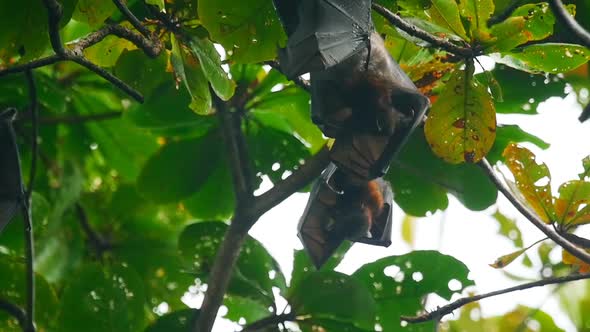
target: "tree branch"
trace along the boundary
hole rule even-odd
[[[91,244],[96,250],[99,257],[106,250],[110,248],[109,243],[102,238],[91,226],[88,220],[87,214],[84,209],[80,203],[76,203],[75,206],[76,212],[81,226],[88,239]]]
[[[16,319],[23,330],[26,330],[26,321],[27,321],[25,312],[19,307],[16,305],[4,299],[0,298],[0,310],[4,311],[12,316]]]
[[[25,200],[30,201],[36,175],[38,156],[38,122],[38,99],[36,86],[32,71],[30,69],[25,71],[25,75],[29,91],[29,107],[31,115],[32,131],[33,131],[31,145],[31,161],[29,177],[29,181],[26,189]]]
[[[330,153],[327,147],[323,147],[318,153],[308,160],[300,168],[293,172],[290,176],[274,185],[271,189],[256,197],[250,213],[255,216],[260,216],[264,213],[277,205],[294,193],[302,188],[321,175],[321,172],[326,168],[330,161]]]
[[[584,46],[590,48],[590,33],[583,28],[568,12],[561,1],[562,0],[550,0],[549,3],[552,10],[555,15],[560,22],[572,33],[579,39]]]
[[[582,112],[579,118],[580,123],[581,122],[584,122],[590,118],[590,102],[588,103],[587,103]]]
[[[128,20],[132,25],[136,29],[144,36],[149,39],[151,34],[150,32],[137,18],[121,0],[113,0],[113,2],[119,10]]]
[[[500,191],[531,223],[545,234],[549,238],[558,244],[564,249],[582,261],[586,263],[590,264],[590,254],[579,248],[574,244],[559,234],[542,221],[536,214],[532,212],[523,204],[520,201],[507,186],[496,174],[492,167],[486,159],[482,159],[478,164],[484,171]]]
[[[509,293],[552,284],[559,284],[577,280],[587,279],[590,278],[590,274],[575,274],[566,276],[549,278],[504,289],[469,297],[465,297],[437,309],[437,310],[418,316],[401,316],[401,320],[411,323],[418,323],[433,320],[437,320],[459,308],[467,304],[487,298]]]
[[[149,39],[138,34],[127,28],[120,25],[112,24],[114,25],[108,25],[101,29],[88,35],[72,45],[73,47],[73,53],[79,56],[83,56],[83,50],[93,45],[98,43],[108,36],[110,35],[114,35],[118,37],[129,41],[139,48],[142,49],[145,54],[153,58],[157,57],[161,53],[163,45],[157,38]]]
[[[437,37],[405,21],[399,16],[379,4],[373,3],[372,8],[393,25],[403,31],[413,36],[428,42],[434,46],[454,54],[469,58],[475,57],[478,53],[470,48],[459,46],[443,38]]]
[[[234,216],[216,255],[215,261],[208,277],[208,288],[201,307],[199,317],[192,328],[194,332],[210,332],[214,324],[219,309],[221,305],[243,244],[247,236],[248,231],[257,219],[246,212],[253,199],[253,189],[248,167],[247,153],[245,149],[245,139],[241,130],[240,117],[236,118],[237,114],[231,113],[226,103],[219,98],[211,88],[211,93],[220,123],[229,161],[237,204],[235,208]]]
[[[287,314],[273,315],[259,320],[252,323],[244,327],[240,332],[253,332],[262,330],[267,327],[272,325],[276,325],[282,323],[286,321],[292,321],[296,319],[296,315],[293,313],[289,313]]]
[[[491,17],[487,22],[487,26],[490,27],[503,21],[510,17],[515,10],[519,7],[522,0],[513,0],[502,12],[497,15]]]

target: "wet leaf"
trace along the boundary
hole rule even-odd
[[[487,22],[493,13],[494,11],[494,2],[491,0],[459,0],[459,5],[460,13],[463,19],[463,22],[471,37],[477,40],[484,40],[488,38],[487,27]]]
[[[546,43],[544,44],[537,44],[523,47],[508,53],[498,54],[493,54],[492,58],[497,62],[524,71],[532,73],[562,73],[570,71],[582,65],[590,60],[590,49],[575,44],[553,43]]]
[[[189,46],[193,53],[198,59],[204,75],[210,83],[212,88],[219,97],[224,100],[229,100],[233,94],[235,89],[235,84],[229,77],[221,65],[221,59],[219,54],[210,40],[195,37],[189,40]]]
[[[455,0],[433,0],[429,9],[428,12],[432,21],[440,26],[448,29],[458,36],[466,40],[468,39],[459,14],[459,8]]]
[[[516,186],[525,199],[528,204],[544,222],[551,222],[556,220],[556,213],[553,204],[553,199],[551,189],[551,177],[548,167],[543,163],[537,163],[534,154],[527,149],[511,143],[504,151],[503,155],[506,160],[506,164],[512,173],[516,181]]]
[[[486,86],[478,82],[473,78],[473,63],[468,64],[466,71],[457,70],[445,86],[431,109],[425,125],[425,136],[430,146],[435,154],[446,161],[454,164],[463,162],[474,163],[482,159],[492,147],[496,134],[496,123],[494,105]]]

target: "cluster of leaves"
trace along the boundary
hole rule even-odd
[[[202,292],[235,204],[228,161],[221,143],[221,132],[211,107],[214,93],[240,114],[257,181],[267,177],[276,183],[322,147],[325,139],[309,119],[309,95],[276,71],[263,67],[262,62],[276,58],[276,47],[286,39],[270,0],[214,0],[128,1],[129,8],[164,42],[166,51],[153,60],[128,41],[111,35],[83,52],[86,57],[140,91],[145,97],[144,105],[133,103],[109,84],[75,64],[61,63],[36,70],[40,110],[39,154],[41,161],[32,200],[37,274],[37,326],[44,331],[164,331],[185,331],[199,312],[188,309],[180,298],[191,299]],[[490,1],[410,1],[383,4],[407,16],[408,21],[432,33],[494,57],[499,64],[492,72],[475,74],[475,64],[432,49],[374,17],[392,55],[415,81],[435,79],[423,88],[434,101],[428,124],[414,135],[386,177],[394,184],[395,200],[405,212],[419,217],[447,207],[449,192],[472,210],[484,210],[496,201],[497,190],[484,173],[473,164],[447,164],[479,160],[485,155],[497,162],[510,141],[530,142],[544,149],[548,144],[513,125],[496,126],[495,112],[535,114],[537,104],[551,96],[564,96],[567,81],[578,91],[587,86],[587,73],[560,77],[548,74],[570,71],[590,59],[590,51],[576,45],[549,43],[527,44],[554,36],[555,19],[544,3],[522,5],[507,20],[488,28],[486,21],[504,7]],[[286,298],[302,331],[365,331],[432,330],[432,323],[400,326],[399,315],[416,315],[425,296],[434,292],[445,299],[471,285],[466,267],[454,258],[435,252],[415,252],[367,263],[350,276],[331,271],[342,257],[336,257],[321,271],[315,272],[304,252],[296,251],[290,284],[273,257],[255,239],[247,238],[224,300],[229,320],[246,324],[277,313],[276,298]],[[50,52],[46,10],[41,1],[29,0],[21,3],[0,2],[0,69],[28,62]],[[62,0],[61,38],[70,45],[109,22],[121,22],[124,17],[109,0]],[[13,221],[0,236],[1,297],[22,306],[24,302],[24,269],[21,219]],[[19,135],[24,174],[29,174],[31,132],[28,94],[23,75],[0,76],[0,109],[11,105],[22,111],[15,125]],[[553,202],[555,216],[564,216],[584,204],[575,183],[564,189],[563,199],[577,206]],[[17,321],[0,311],[0,331],[19,331]],[[165,9],[167,15],[154,20],[154,13]],[[523,176],[535,171],[527,164]],[[569,217],[567,225],[580,225]]]

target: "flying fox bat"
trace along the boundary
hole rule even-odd
[[[391,244],[391,211],[393,204],[393,195],[390,185],[380,178],[360,185],[348,182],[346,175],[333,164],[330,164],[323,173],[312,189],[307,205],[299,224],[299,236],[302,241],[307,252],[316,268],[320,268],[332,255],[344,240],[348,240],[387,247]]]
[[[286,47],[278,51],[282,71],[290,78],[309,72],[311,80],[311,117],[326,136],[336,138],[331,150],[332,163],[312,191],[299,226],[299,234],[316,267],[322,265],[345,239],[387,246],[391,243],[390,238],[392,198],[390,185],[379,178],[386,173],[390,163],[422,119],[429,105],[428,99],[422,95],[386,49],[383,39],[374,30],[371,15],[372,0],[273,0],[276,10],[288,36]]]
[[[22,185],[19,155],[12,122],[17,114],[15,109],[10,108],[0,112],[0,233],[11,220],[17,212],[24,193],[24,189]]]

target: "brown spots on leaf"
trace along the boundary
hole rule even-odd
[[[496,132],[496,128],[494,127],[488,127],[488,129],[491,133],[495,133]]]
[[[461,129],[465,127],[465,119],[463,118],[461,118],[457,120],[453,123],[453,125],[455,128],[459,128]]]
[[[480,139],[478,135],[474,134],[470,137],[475,141],[479,141]]]
[[[466,151],[464,154],[464,160],[469,163],[473,163],[475,158],[475,152],[473,151]]]

